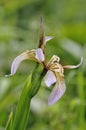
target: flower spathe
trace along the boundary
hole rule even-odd
[[[26,51],[15,58],[12,63],[11,68],[11,72],[10,76],[11,76],[15,74],[20,64],[23,60],[27,60],[27,59],[36,61],[37,62],[41,64],[42,64],[42,65],[46,71],[47,72],[45,76],[45,83],[47,87],[49,87],[53,84],[55,83],[55,86],[52,91],[50,95],[48,100],[48,104],[51,105],[55,103],[61,98],[64,93],[66,89],[66,87],[64,79],[64,69],[73,69],[78,67],[82,64],[83,60],[82,56],[81,59],[81,60],[79,64],[74,66],[75,65],[71,65],[63,66],[58,62],[60,62],[60,58],[56,55],[53,55],[49,61],[50,62],[46,63],[45,52],[46,42],[52,39],[54,37],[50,36],[45,37],[44,32],[43,22],[43,18],[41,16],[40,28],[39,45],[37,49],[29,50],[31,51]]]

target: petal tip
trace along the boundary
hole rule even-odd
[[[55,37],[51,36],[47,36],[46,35],[45,40],[47,43],[48,41],[53,39]]]
[[[81,66],[83,62],[83,57],[81,57],[80,62],[79,64],[75,65],[68,65],[62,67],[65,69],[73,69],[77,68]]]

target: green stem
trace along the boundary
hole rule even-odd
[[[46,70],[44,68],[43,70],[39,67],[42,67],[38,65],[40,64],[36,64],[36,66],[32,74],[31,82],[32,86],[31,92],[30,93],[32,98],[36,93],[37,93],[41,85],[41,82],[43,78],[46,73]],[[39,71],[42,70],[41,72]]]
[[[30,103],[33,96],[35,96],[35,95],[38,91],[41,85],[41,82],[43,78],[46,73],[46,71],[39,67],[41,66],[37,63],[35,68],[32,74],[32,76],[28,76],[30,77],[26,80],[26,83],[23,89],[21,94],[20,99],[17,106],[15,115],[12,127],[12,130],[25,130],[28,117],[30,109]]]
[[[30,78],[29,80],[30,76],[27,80],[25,85],[23,89],[21,94],[20,99],[17,106],[15,116],[13,123],[12,130],[24,130],[26,125],[27,119],[29,114],[30,108],[30,104],[31,100],[29,96],[29,92],[31,87],[30,80],[29,82]]]

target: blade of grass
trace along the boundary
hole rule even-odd
[[[78,78],[77,76],[78,80],[77,78],[78,82],[78,93],[80,100],[79,113],[79,130],[84,130],[85,128],[85,101],[84,103],[85,99],[85,95],[84,86],[85,81],[83,80],[85,80],[83,75],[81,71],[78,73]]]
[[[13,118],[13,113],[11,112],[9,116],[9,118],[6,126],[6,130],[11,130],[12,126]]]
[[[15,115],[13,124],[12,129],[13,130],[24,130],[26,125],[27,119],[29,112],[30,108],[30,104],[31,100],[29,96],[30,85],[31,83],[30,84],[31,74],[26,81],[26,83],[22,91],[19,101],[17,106]]]

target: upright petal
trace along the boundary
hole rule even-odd
[[[83,62],[83,57],[81,57],[81,60],[79,64],[75,65],[68,65],[62,67],[65,69],[72,69],[80,67]]]
[[[54,38],[53,36],[45,36],[45,40],[46,42]]]
[[[36,51],[36,59],[37,59],[42,62],[43,62],[45,58],[44,59],[44,55],[43,52],[41,48],[38,48]]]
[[[43,52],[44,50],[44,44],[45,40],[44,36],[45,38],[44,34],[44,30],[43,17],[41,15],[40,24],[40,29],[39,40],[39,44],[38,48],[42,48]]]
[[[65,83],[63,79],[59,82],[57,83],[56,84],[49,97],[48,102],[49,105],[52,105],[58,101],[63,95],[66,89]]]
[[[50,36],[47,36],[45,37],[44,29],[43,18],[41,15],[40,24],[40,30],[39,39],[39,43],[38,48],[41,48],[41,50],[42,48],[44,55],[45,53],[46,42],[52,39],[54,37]]]
[[[45,77],[45,83],[47,86],[48,87],[49,87],[54,83],[56,82],[56,78],[53,72],[49,70],[48,71]]]
[[[21,54],[14,59],[11,66],[11,74],[7,76],[11,76],[15,74],[20,64],[23,60],[29,59],[36,60],[35,57],[35,50],[30,50],[32,51],[27,51]]]

